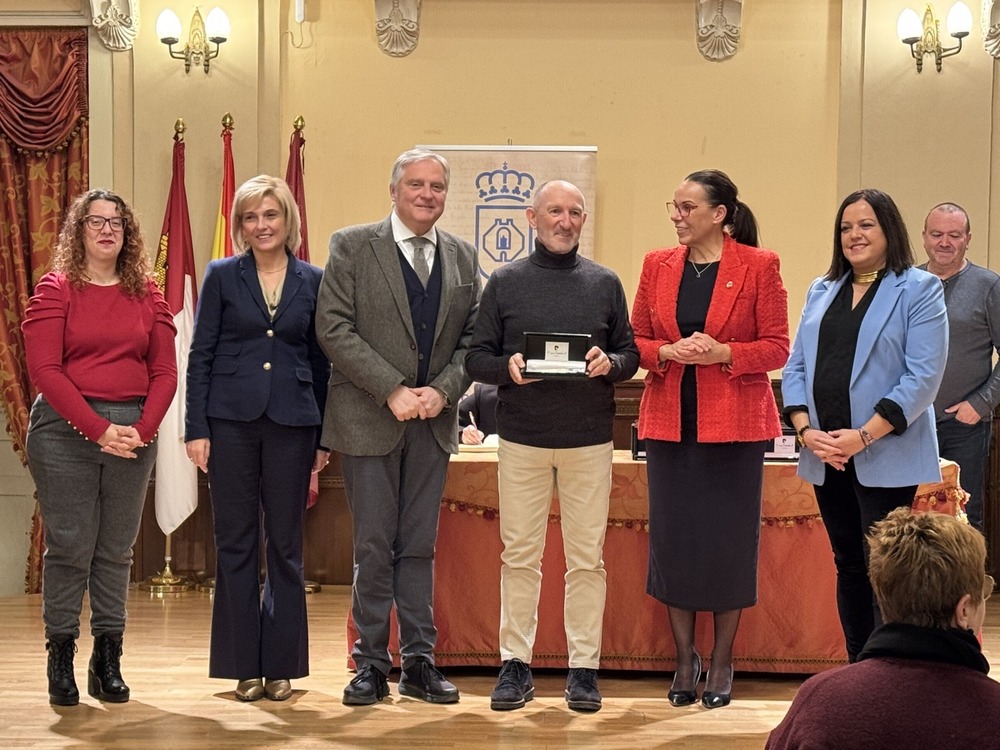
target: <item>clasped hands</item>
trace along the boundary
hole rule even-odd
[[[865,445],[859,430],[851,428],[834,430],[829,432],[816,428],[811,428],[802,435],[802,441],[822,462],[842,471],[850,458],[863,450]]]
[[[133,426],[119,425],[111,423],[97,442],[101,447],[102,452],[124,458],[138,458],[133,449],[144,446],[137,430]]]
[[[612,362],[609,356],[597,346],[593,346],[585,355],[587,363],[587,377],[592,378],[608,375],[612,368]],[[517,352],[508,359],[508,371],[514,383],[520,385],[538,382],[540,378],[524,378],[521,371],[527,366],[522,353]]]
[[[445,397],[436,388],[429,386],[411,388],[404,385],[398,385],[389,395],[386,402],[392,412],[398,421],[406,421],[417,418],[422,419],[430,419],[439,415],[446,405]]]
[[[720,343],[711,336],[702,332],[696,332],[675,342],[662,345],[658,351],[659,361],[664,362],[669,360],[688,365],[728,364],[731,359],[731,351],[728,345]]]

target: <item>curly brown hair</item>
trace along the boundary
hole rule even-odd
[[[84,243],[85,219],[93,202],[97,200],[109,201],[116,205],[120,216],[125,219],[122,248],[117,258],[116,271],[120,279],[120,287],[128,297],[141,298],[147,294],[150,268],[138,220],[128,203],[117,194],[105,189],[93,189],[78,196],[70,206],[60,232],[52,263],[52,269],[63,273],[76,288],[83,288],[89,280],[86,271],[86,252]]]

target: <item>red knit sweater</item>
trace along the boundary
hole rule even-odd
[[[86,437],[96,443],[111,423],[92,410],[84,398],[115,401],[146,397],[141,418],[135,425],[144,443],[152,440],[175,392],[177,375],[174,345],[175,329],[169,308],[154,282],[149,282],[149,292],[143,298],[128,298],[118,285],[110,286],[87,285],[81,289],[75,288],[62,273],[48,273],[37,284],[22,325],[29,376],[37,389],[58,413]]]

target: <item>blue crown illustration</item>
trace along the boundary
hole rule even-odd
[[[504,162],[501,169],[480,173],[476,179],[476,185],[480,198],[487,202],[496,200],[515,201],[522,203],[530,200],[535,186],[535,179],[531,174],[519,172],[508,168],[508,163]]]

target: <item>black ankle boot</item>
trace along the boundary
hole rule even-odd
[[[122,652],[122,633],[114,633],[95,636],[94,649],[89,663],[88,678],[88,693],[98,700],[115,703],[123,703],[129,701],[130,691],[122,678],[120,668],[120,659]]]
[[[50,639],[46,644],[48,655],[47,671],[49,700],[51,705],[70,706],[77,705],[79,701],[79,692],[75,681],[73,664],[76,647],[75,640],[71,637],[65,637],[61,639]]]

